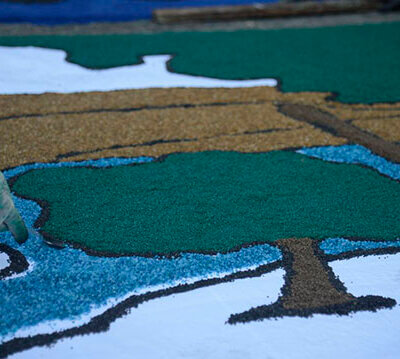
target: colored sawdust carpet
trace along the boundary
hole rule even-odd
[[[223,32],[192,32],[120,35],[0,37],[0,168],[9,184],[15,205],[25,222],[30,236],[24,244],[17,244],[4,221],[0,235],[0,357],[31,358],[39,357],[196,358],[254,357],[397,358],[400,347],[397,334],[400,328],[400,87],[400,23],[326,28]]]

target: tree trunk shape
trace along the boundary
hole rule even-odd
[[[296,239],[290,238],[277,241],[277,245],[282,252],[287,256],[290,263],[289,268],[286,268],[289,276],[289,280],[285,288],[287,292],[282,299],[282,304],[285,309],[291,309],[312,308],[345,303],[356,298],[345,291],[343,284],[335,277],[333,272],[327,264],[322,262],[321,258],[316,255],[313,240],[308,238]]]
[[[281,291],[282,293],[278,300],[274,304],[260,306],[238,314],[232,314],[227,323],[233,324],[258,320],[288,316],[299,316],[306,317],[316,313],[345,315],[360,310],[368,310],[375,311],[380,308],[390,308],[397,304],[394,299],[377,296],[368,296],[356,297],[346,291],[345,285],[334,275],[332,270],[328,265],[324,255],[318,246],[318,241],[307,238],[290,238],[278,240],[274,243],[283,253],[283,265],[286,271],[285,283]]]

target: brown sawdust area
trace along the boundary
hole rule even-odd
[[[279,110],[279,106],[286,104],[302,106],[311,106],[320,112],[330,114],[334,121],[342,121],[366,134],[392,146],[392,152],[396,152],[400,135],[400,104],[350,105],[327,100],[329,93],[282,93],[273,88],[258,87],[238,89],[154,89],[66,94],[17,95],[0,95],[0,170],[32,162],[72,161],[108,157],[158,156],[175,152],[188,152],[210,150],[233,150],[245,152],[260,152],[288,148],[359,143],[343,132],[328,131],[308,120],[300,120]]]
[[[301,309],[318,308],[346,303],[354,299],[352,295],[343,290],[338,289],[331,281],[329,275],[320,260],[315,254],[312,246],[314,241],[308,238],[289,238],[278,240],[276,243],[281,250],[288,250],[293,257],[293,262],[291,265],[291,273],[288,285],[289,289],[287,294],[282,297],[282,304],[285,309]]]

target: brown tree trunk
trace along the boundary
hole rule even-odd
[[[355,297],[345,291],[343,284],[334,275],[330,267],[321,261],[320,257],[316,255],[313,241],[309,238],[295,239],[291,238],[277,241],[276,244],[291,262],[289,268],[287,268],[289,280],[286,284],[285,293],[282,299],[282,306],[286,309],[299,309],[320,307],[344,303],[354,299]]]
[[[395,300],[378,296],[356,297],[347,292],[343,284],[334,274],[332,270],[328,265],[324,255],[319,249],[317,241],[306,238],[290,238],[279,240],[274,243],[283,253],[283,265],[286,271],[285,283],[282,289],[282,294],[276,303],[258,307],[242,313],[232,315],[227,322],[231,324],[269,318],[288,316],[309,316],[315,313],[334,314],[347,314],[351,312],[362,310],[370,310],[374,311],[379,308],[392,307],[396,304]]]

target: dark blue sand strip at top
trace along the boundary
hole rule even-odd
[[[51,25],[72,23],[106,22],[127,21],[145,19],[151,18],[152,11],[156,9],[169,8],[195,7],[225,5],[240,5],[258,3],[269,3],[278,1],[276,0],[192,0],[188,1],[180,0],[160,0],[156,1],[146,0],[88,0],[84,1],[80,0],[33,0],[29,1],[17,0],[0,0],[0,22],[13,23],[21,23],[28,22],[36,24],[42,24]]]

